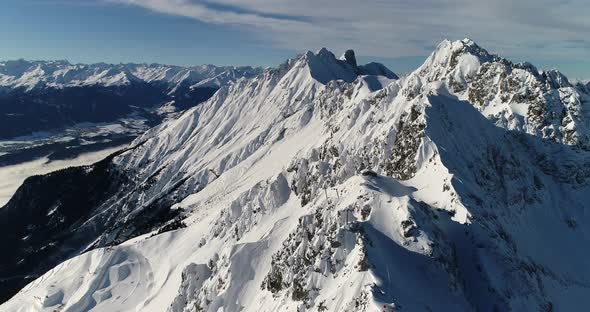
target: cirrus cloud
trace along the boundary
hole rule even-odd
[[[588,56],[590,25],[588,17],[590,13],[590,2],[579,0],[496,0],[492,1],[474,0],[419,0],[415,1],[393,0],[373,0],[369,1],[347,0],[124,0],[102,0],[108,2],[142,7],[157,12],[191,18],[207,23],[221,24],[247,30],[274,47],[299,51],[324,46],[337,50],[353,48],[360,54],[382,57],[398,57],[427,54],[441,39],[460,39],[466,36],[474,39],[490,50],[507,55],[522,57],[533,54],[538,58],[559,58],[582,59]]]

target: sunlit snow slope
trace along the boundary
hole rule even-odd
[[[38,222],[13,229],[15,239],[30,240],[57,251],[70,248],[89,251],[61,263],[26,286],[0,309],[4,311],[379,311],[580,311],[590,304],[590,261],[585,247],[590,243],[589,195],[590,161],[588,134],[588,94],[557,72],[539,72],[530,64],[515,64],[487,52],[468,39],[454,42],[443,41],[421,67],[403,79],[378,66],[357,66],[351,51],[338,60],[330,51],[309,52],[251,79],[242,79],[220,90],[207,102],[153,129],[134,141],[127,150],[100,165],[74,173],[78,179],[104,171],[113,191],[93,201],[84,216],[66,216],[63,227],[56,218],[56,227],[81,239],[44,241],[35,230],[48,220],[41,215],[59,216],[62,212],[58,196],[36,205],[23,195],[45,188],[44,181],[20,191],[5,209],[17,219],[19,207],[28,207]],[[30,256],[25,244],[18,243],[13,261]]]

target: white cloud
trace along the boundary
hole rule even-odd
[[[590,26],[590,2],[579,0],[442,0],[373,0],[369,1],[349,0],[182,0],[104,0],[111,2],[140,6],[154,11],[193,18],[207,23],[226,24],[246,29],[276,47],[301,51],[326,46],[337,51],[353,47],[358,54],[385,57],[411,56],[428,53],[431,48],[444,38],[459,39],[469,36],[490,50],[506,55],[548,57],[586,58],[588,53]]]
[[[69,167],[78,166],[89,165],[103,159],[116,151],[121,149],[126,146],[120,146],[109,148],[102,150],[78,155],[76,158],[65,160],[59,160],[51,161],[46,157],[19,164],[0,167],[0,209],[7,203],[24,181],[27,178],[34,175],[40,175],[45,174]]]

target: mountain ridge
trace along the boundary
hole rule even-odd
[[[102,227],[93,241],[84,243],[88,252],[65,261],[25,288],[0,308],[19,311],[33,306],[40,310],[65,309],[188,311],[260,311],[282,309],[293,311],[381,311],[384,307],[398,311],[571,310],[586,302],[590,281],[586,252],[578,246],[589,242],[587,221],[590,159],[584,140],[587,119],[587,96],[558,75],[535,73],[531,66],[509,64],[468,41],[443,41],[422,66],[408,76],[397,79],[371,75],[357,75],[351,56],[340,60],[326,50],[307,53],[249,79],[241,79],[218,90],[208,101],[144,133],[126,150],[102,164],[125,177],[107,201],[94,208],[75,230]],[[59,197],[37,208],[39,215],[48,215]],[[16,238],[43,235],[22,227]],[[12,211],[32,198],[11,201]],[[56,218],[65,211],[58,207],[48,218]],[[100,168],[89,166],[80,172],[94,172]],[[32,192],[28,183],[19,192]]]

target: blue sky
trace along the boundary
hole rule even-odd
[[[272,66],[305,50],[317,50],[324,45],[337,54],[348,48],[354,48],[361,62],[376,60],[384,63],[397,73],[404,73],[418,66],[436,45],[445,38],[455,40],[470,37],[487,49],[515,61],[527,60],[542,68],[557,68],[572,78],[590,78],[590,18],[590,0],[420,0],[414,1],[392,0],[102,0],[5,0],[0,5],[0,59],[65,59],[75,62],[154,62],[186,65],[208,63],[220,65],[241,65]]]

